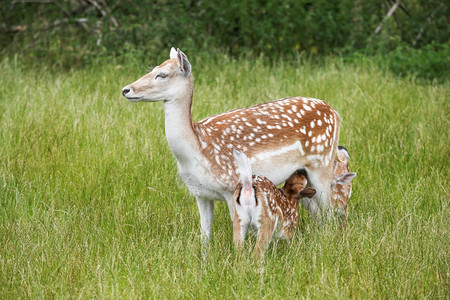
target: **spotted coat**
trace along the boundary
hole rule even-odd
[[[237,109],[204,119],[194,124],[194,129],[198,137],[201,148],[205,156],[210,157],[211,169],[215,176],[225,185],[234,187],[238,178],[234,167],[232,154],[233,148],[245,152],[250,158],[257,157],[261,153],[276,151],[282,144],[294,146],[306,160],[305,167],[313,169],[327,167],[334,158],[336,149],[334,145],[338,138],[339,116],[327,103],[321,100],[310,98],[295,97],[287,98],[242,109]]]

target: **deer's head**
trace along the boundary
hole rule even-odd
[[[317,192],[314,188],[306,187],[308,181],[306,177],[307,175],[305,170],[298,170],[292,174],[286,181],[284,185],[281,189],[283,195],[290,201],[299,200],[306,197],[309,198],[313,198]]]
[[[191,66],[186,55],[179,49],[171,48],[170,55],[170,59],[165,61],[160,65],[156,67],[149,73],[132,83],[126,86],[122,90],[122,95],[130,101],[151,101],[149,102],[168,100],[166,101],[176,100],[188,93],[192,93],[193,79],[191,71]]]

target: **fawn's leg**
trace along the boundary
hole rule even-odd
[[[236,210],[233,219],[233,237],[234,243],[237,249],[240,250],[242,249],[244,239],[245,238],[241,237],[241,221],[236,212]]]
[[[277,222],[268,218],[261,222],[261,224],[259,232],[259,238],[257,244],[255,248],[255,253],[261,258],[263,258],[266,249],[271,240],[275,227],[275,223]]]
[[[242,249],[247,232],[250,225],[249,219],[243,218],[240,217],[236,210],[233,219],[233,239],[237,249]]]

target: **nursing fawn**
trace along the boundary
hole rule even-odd
[[[313,198],[317,191],[312,188],[306,187],[307,181],[306,177],[301,174],[296,174],[295,179],[296,184],[291,186],[290,193],[292,195],[289,199],[276,187],[274,183],[267,178],[263,176],[252,175],[252,168],[250,159],[242,152],[234,150],[234,156],[240,179],[235,189],[233,198],[234,208],[233,228],[235,245],[238,249],[242,248],[248,230],[251,226],[257,230],[259,236],[255,251],[260,257],[263,257],[266,249],[272,238],[278,237],[291,239],[297,226],[299,216],[297,210],[300,198],[305,197]]]
[[[349,171],[349,162],[350,158],[349,153],[345,147],[339,145],[338,149],[338,153],[336,159],[334,163],[333,171],[334,179],[331,184],[331,205],[335,212],[340,216],[346,221],[348,217],[348,203],[351,195],[352,189],[352,184],[351,180],[358,174]]]

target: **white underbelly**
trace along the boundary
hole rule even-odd
[[[267,151],[263,153],[256,153],[251,157],[253,170],[253,174],[264,176],[271,180],[276,185],[277,185],[283,182],[293,173],[297,170],[305,167],[302,163],[302,155],[303,149],[301,148],[300,141],[284,148],[271,151]]]

